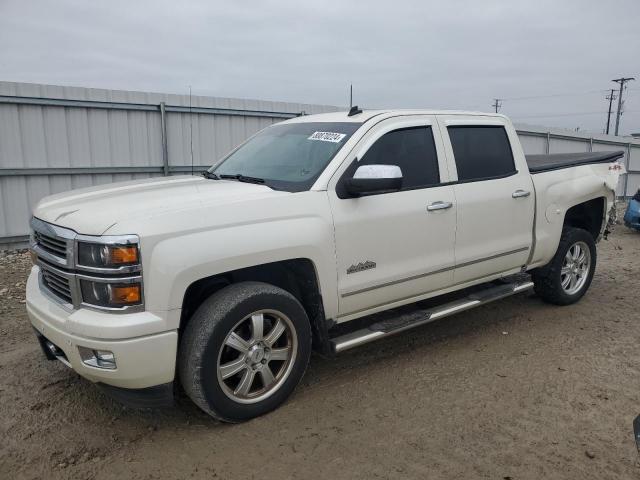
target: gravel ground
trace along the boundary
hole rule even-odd
[[[315,357],[300,388],[283,407],[269,415],[236,426],[217,424],[184,399],[173,410],[139,411],[123,408],[60,363],[46,361],[30,329],[24,307],[24,285],[29,266],[28,254],[0,254],[0,478],[86,478],[90,479],[215,478],[430,478],[538,479],[543,478],[610,479],[639,478],[640,470],[631,427],[633,418],[640,413],[640,308],[640,234],[619,226],[616,234],[599,245],[599,264],[590,292],[579,304],[562,308],[544,304],[533,295],[522,294],[329,359]]]

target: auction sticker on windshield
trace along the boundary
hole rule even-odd
[[[338,143],[347,135],[340,133],[328,132],[317,131],[307,138],[310,140],[325,141],[327,142]]]

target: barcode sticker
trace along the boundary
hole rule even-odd
[[[346,135],[341,133],[327,132],[315,131],[308,139],[310,140],[323,141],[335,143],[339,143]]]

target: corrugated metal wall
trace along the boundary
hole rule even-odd
[[[339,110],[331,106],[194,96],[189,109],[189,95],[178,95],[0,82],[0,246],[25,242],[28,231],[28,221],[31,209],[44,196],[72,189],[118,181],[189,172],[192,134],[195,171],[201,171],[249,136],[272,123],[304,113],[309,114]],[[619,195],[632,195],[640,186],[640,141],[601,135],[592,137],[572,132],[521,125],[517,129],[526,153],[556,153],[576,151],[623,149],[626,153],[627,168],[634,172],[620,186]]]
[[[160,176],[165,174],[190,172],[191,138],[193,134],[193,161],[196,171],[201,171],[248,137],[270,124],[305,113],[309,114],[336,111],[338,107],[292,103],[194,96],[190,100],[188,95],[179,95],[0,82],[0,245],[23,242],[27,233],[31,208],[44,196],[77,188],[119,181]],[[166,162],[163,157],[163,131],[166,132]]]

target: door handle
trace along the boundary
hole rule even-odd
[[[514,192],[513,191],[512,198],[521,198],[530,196],[531,191],[527,191],[519,189]]]
[[[437,201],[427,206],[427,211],[431,212],[432,211],[442,210],[451,208],[453,204],[450,202]]]

